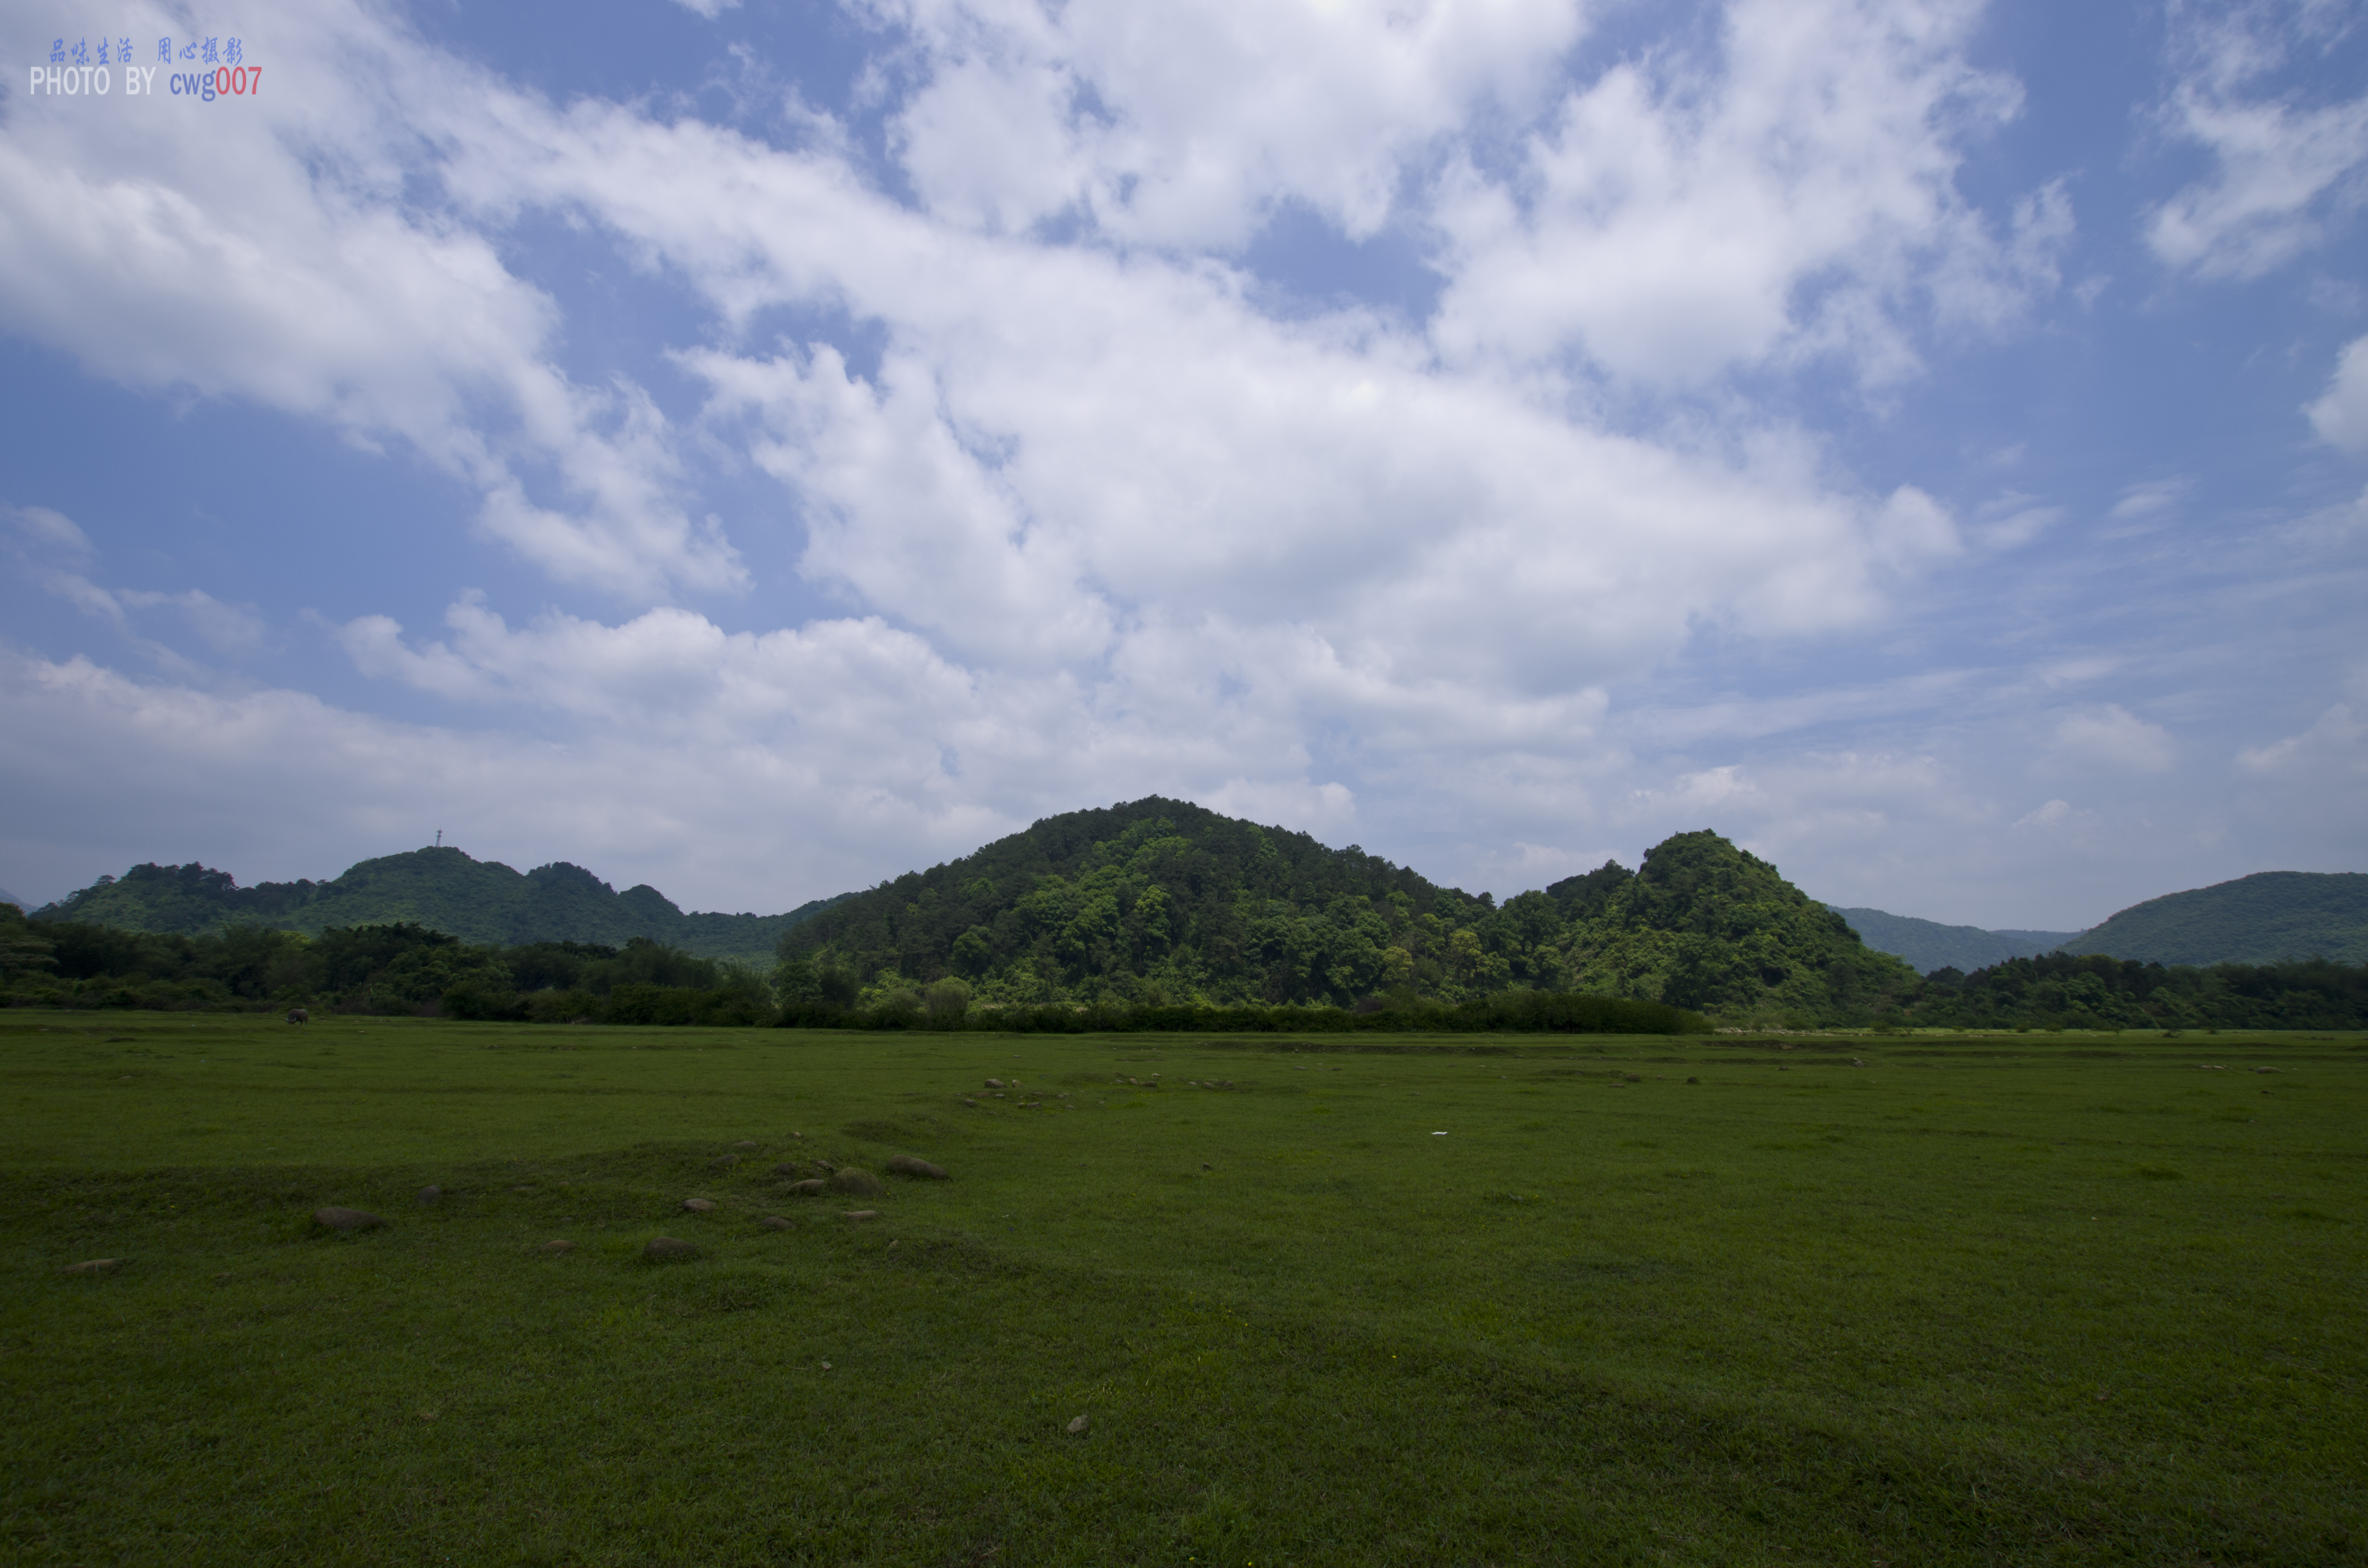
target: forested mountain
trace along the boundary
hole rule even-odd
[[[1773,868],[1708,832],[1679,835],[1650,851],[1635,873],[1613,864],[1505,903],[1440,886],[1358,847],[1330,850],[1308,835],[1228,818],[1192,804],[1157,798],[1049,818],[970,855],[849,897],[793,927],[782,941],[785,991],[821,990],[837,975],[874,1002],[948,978],[962,981],[980,1003],[1352,1004],[1387,993],[1453,1001],[1518,987],[1627,997],[1775,1017],[1860,1010],[1917,978],[1898,960],[1867,949],[1847,924],[1787,884]]]
[[[16,895],[4,889],[0,889],[0,903],[14,905],[24,910],[29,910],[30,906]]]
[[[1924,974],[1948,966],[1965,971],[2055,950],[2079,933],[2020,930],[1991,930],[1967,926],[1950,926],[1914,917],[1900,916],[1873,908],[1836,908],[1835,912],[1848,921],[1868,946],[1899,957]]]
[[[769,961],[782,933],[828,903],[820,900],[783,915],[687,914],[646,883],[619,892],[586,870],[562,861],[521,874],[503,863],[477,861],[455,847],[436,847],[365,860],[328,881],[267,882],[241,889],[229,873],[199,866],[134,865],[121,879],[107,878],[36,913],[43,918],[162,934],[216,935],[245,925],[317,934],[330,928],[410,923],[480,946],[575,942],[620,947],[637,936],[703,957]]]
[[[2150,900],[2117,913],[2103,923],[2064,944],[2063,951],[2169,964],[2266,963],[2317,957],[2350,963],[2368,962],[2368,873],[2317,873],[2272,871]]]

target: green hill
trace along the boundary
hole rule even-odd
[[[2169,964],[2264,963],[2317,957],[2350,963],[2368,962],[2368,873],[2318,873],[2271,871],[2151,900],[2123,910],[2064,945],[2063,951]]]
[[[1946,967],[1966,971],[2057,949],[2079,933],[2018,930],[1991,930],[1967,926],[1951,926],[1869,908],[1838,908],[1834,911],[1849,922],[1868,946],[1903,959],[1922,974]]]
[[[1631,997],[1732,1013],[1817,1016],[1859,1011],[1916,982],[1905,964],[1865,947],[1847,924],[1787,884],[1774,869],[1709,832],[1680,835],[1654,848],[1635,873],[1615,864],[1505,903],[1440,886],[1356,846],[1331,850],[1306,835],[1228,818],[1190,803],[1157,798],[1049,818],[965,857],[850,896],[794,927],[783,948],[811,975],[844,972],[873,997],[958,978],[985,1005],[1099,1002],[1351,1005],[1389,993],[1459,1000],[1520,986]]]
[[[781,933],[829,903],[820,900],[782,915],[687,914],[646,883],[619,892],[586,870],[562,861],[520,873],[502,863],[477,861],[459,849],[440,846],[365,860],[329,881],[266,882],[242,889],[229,873],[199,866],[135,865],[121,878],[107,878],[38,912],[40,917],[155,933],[204,936],[247,925],[314,934],[332,927],[414,923],[473,944],[500,946],[565,941],[620,946],[639,936],[703,957],[770,962]]]

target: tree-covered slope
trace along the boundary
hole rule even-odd
[[[2018,930],[1991,930],[1967,926],[1951,926],[1914,917],[1900,916],[1873,908],[1835,908],[1870,947],[1899,957],[1923,974],[1946,967],[1967,971],[2056,949],[2079,933]]]
[[[1918,976],[1898,959],[1867,947],[1845,919],[1785,881],[1776,868],[1709,831],[1676,835],[1648,851],[1637,872],[1623,879],[1615,864],[1549,888],[1575,915],[1565,936],[1565,959],[1580,989],[1660,1001],[1684,1008],[1754,1016],[1790,1015],[1806,1022],[1856,1015],[1913,987]]]
[[[966,857],[856,894],[793,928],[782,944],[790,991],[839,972],[873,995],[958,978],[985,1004],[1068,1002],[1354,1003],[1395,991],[1455,1001],[1515,987],[1583,992],[1747,1014],[1821,1017],[1861,1011],[1916,979],[1897,960],[1867,949],[1847,925],[1787,884],[1773,869],[1710,833],[1681,835],[1653,849],[1634,874],[1615,864],[1506,903],[1440,886],[1357,847],[1331,850],[1306,835],[1159,798],[1049,818]]]
[[[2368,873],[2316,873],[2275,871],[2164,896],[2125,909],[2064,945],[2063,951],[2168,964],[2268,963],[2317,957],[2350,963],[2368,962]]]
[[[267,882],[241,889],[229,873],[198,866],[135,865],[121,879],[108,878],[39,912],[41,916],[146,932],[201,936],[249,925],[315,934],[331,927],[416,924],[475,945],[507,945],[569,941],[620,946],[639,936],[703,957],[768,960],[783,931],[823,906],[821,901],[780,915],[686,914],[646,883],[620,893],[588,871],[563,861],[521,873],[498,862],[480,862],[456,848],[439,847],[364,860],[330,881]]]

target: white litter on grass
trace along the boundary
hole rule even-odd
[[[1443,1131],[1435,1131],[1430,1135],[1437,1136],[1447,1136],[1447,1132]]]

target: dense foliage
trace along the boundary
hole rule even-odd
[[[638,937],[706,957],[767,961],[782,932],[824,905],[817,901],[781,915],[687,914],[646,883],[619,892],[580,867],[560,861],[522,874],[498,862],[479,862],[456,848],[438,847],[364,860],[330,881],[268,882],[242,889],[229,873],[199,865],[134,865],[120,878],[108,877],[37,913],[42,917],[155,933],[216,937],[245,926],[319,934],[336,927],[416,924],[481,946],[571,941],[619,947]]]
[[[571,941],[502,947],[473,945],[412,923],[332,928],[314,937],[252,926],[200,936],[138,932],[74,921],[28,920],[13,908],[0,905],[0,985],[12,1004],[72,1007],[271,1008],[295,1006],[382,1014],[439,1013],[466,1017],[631,1023],[758,1023],[770,1021],[776,1012],[758,972],[635,937],[620,948]]]
[[[1550,1030],[1679,1033],[1707,1027],[1816,1028],[2368,1028],[2368,965],[2319,960],[2198,968],[2056,953],[1922,977],[1787,882],[1775,868],[1709,832],[1679,834],[1653,847],[1634,872],[1613,862],[1497,905],[1362,852],[1157,798],[1050,818],[968,856],[778,921],[778,960],[768,974],[635,934],[621,940],[474,941],[416,918],[333,926],[307,935],[257,923],[169,933],[0,909],[0,987],[17,1005],[173,1007],[306,1006],[540,1021],[825,1025],[883,1029]],[[156,917],[199,923],[248,892],[264,910],[280,885],[238,891],[220,872],[146,867],[69,902],[103,914],[129,883]],[[365,863],[347,874],[362,888],[386,869],[450,888],[453,876],[595,889],[611,910],[651,890],[614,894],[571,867],[524,876],[445,850]]]
[[[1234,820],[1184,802],[1157,799],[1050,818],[962,859],[902,877],[817,914],[784,937],[778,987],[801,1017],[848,1010],[924,1009],[952,983],[979,1008],[1349,1006],[1386,996],[1402,1017],[1417,1005],[1447,1009],[1513,990],[1565,993],[1761,1015],[1862,1011],[1916,982],[1904,964],[1866,949],[1847,925],[1787,884],[1774,869],[1711,833],[1681,834],[1652,850],[1634,874],[1614,864],[1505,903],[1439,886],[1357,847],[1331,850],[1307,835]]]
[[[2368,962],[2368,873],[2317,873],[2274,871],[2157,898],[2119,912],[2102,924],[2064,943],[2063,951],[2171,964],[2274,964],[2283,960],[2318,958],[2351,963]]]
[[[2101,956],[2055,953],[2015,960],[1965,975],[1946,968],[1930,976],[1902,1017],[1916,1025],[1965,1028],[2357,1028],[2368,1027],[2368,964],[2349,965],[2318,960],[2262,965],[2168,966]]]

